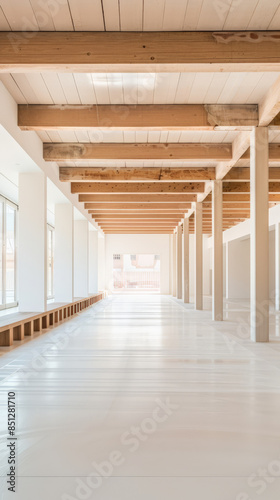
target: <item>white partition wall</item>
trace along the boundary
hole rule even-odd
[[[89,233],[89,293],[97,293],[98,291],[98,231],[90,230]]]
[[[19,175],[19,244],[18,259],[19,267],[19,307],[21,312],[42,312],[46,310],[47,300],[47,192],[47,185],[45,173],[23,173]]]
[[[75,220],[74,223],[74,297],[84,297],[88,296],[89,288],[89,274],[88,270],[89,258],[89,235],[88,220]]]
[[[74,230],[73,205],[69,203],[55,204],[55,235],[54,258],[54,286],[55,302],[72,302],[74,295]]]

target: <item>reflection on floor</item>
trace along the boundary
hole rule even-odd
[[[206,311],[195,312],[192,305],[183,305],[174,299],[156,296],[114,296],[44,334],[1,357],[1,499],[11,498],[6,486],[7,462],[6,434],[7,430],[7,392],[15,391],[17,404],[17,492],[12,498],[23,500],[81,500],[85,499],[108,500],[187,500],[249,500],[253,499],[278,500],[280,488],[280,357],[279,316],[272,315],[272,342],[268,344],[252,344],[247,338],[249,304],[232,301],[226,304],[227,318],[223,323],[211,322],[210,299],[205,299]]]

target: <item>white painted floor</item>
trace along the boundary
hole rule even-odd
[[[258,500],[280,500],[280,354],[279,317],[273,314],[271,344],[252,344],[247,338],[248,303],[226,302],[227,320],[222,323],[212,323],[210,311],[195,312],[192,305],[183,306],[170,297],[151,296],[116,296],[103,301],[69,321],[25,344],[4,354],[0,359],[1,393],[1,499],[40,500],[159,500]],[[17,402],[17,483],[17,494],[8,493],[6,488],[7,458],[6,438],[7,432],[7,391],[15,391]],[[205,299],[205,306],[209,309],[209,299]]]

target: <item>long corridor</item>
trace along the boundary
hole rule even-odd
[[[237,324],[233,319],[220,323],[211,322],[209,311],[195,312],[192,306],[183,306],[170,297],[156,296],[116,296],[105,300],[67,322],[0,357],[1,395],[1,429],[6,429],[7,411],[7,393],[14,390],[16,399],[16,420],[18,492],[12,497],[21,500],[71,500],[75,499],[120,500],[252,500],[261,496],[266,500],[279,500],[280,482],[280,346],[278,340],[267,344],[254,344],[236,334]],[[2,433],[1,453],[2,499],[10,498],[5,485],[8,453],[5,440]]]

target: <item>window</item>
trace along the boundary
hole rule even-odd
[[[144,291],[155,293],[160,293],[160,255],[146,254],[132,255],[126,254],[122,255],[118,254],[113,254],[113,289],[115,293],[128,292],[140,293]]]
[[[54,285],[53,287],[54,275],[54,229],[51,225],[47,225],[47,299],[52,299],[54,296]]]
[[[1,247],[0,258],[0,309],[17,306],[16,283],[16,233],[17,211],[17,206],[0,196],[0,243]]]

